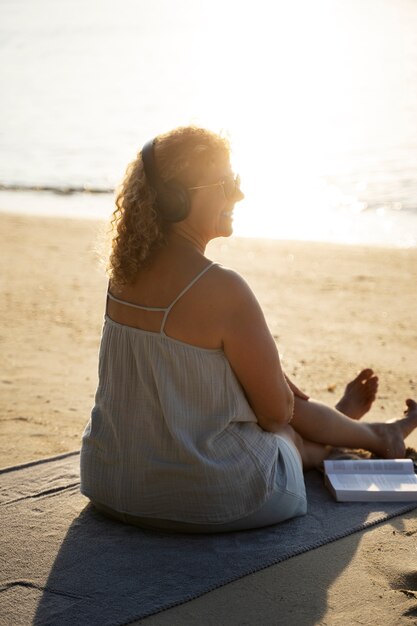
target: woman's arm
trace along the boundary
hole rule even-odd
[[[287,382],[287,383],[294,394],[296,396],[303,400],[309,400],[310,397],[302,391],[290,380],[288,376],[284,373],[284,376]]]
[[[222,268],[222,293],[223,322],[222,335],[224,352],[248,399],[261,427],[265,430],[274,432],[291,420],[294,406],[294,396],[282,370],[278,351],[274,340],[268,328],[261,308],[254,294],[246,283],[238,274]]]

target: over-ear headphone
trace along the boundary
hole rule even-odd
[[[146,177],[149,184],[156,194],[155,207],[161,217],[167,221],[172,222],[178,222],[184,220],[188,215],[190,211],[190,197],[187,188],[177,181],[171,181],[164,183],[159,176],[156,168],[154,152],[154,138],[144,145],[141,152],[143,165]]]

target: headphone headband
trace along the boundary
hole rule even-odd
[[[160,186],[158,177],[156,173],[156,168],[154,154],[154,138],[145,143],[143,147],[141,152],[142,156],[142,160],[145,173],[148,183],[157,195],[159,186]]]
[[[190,212],[190,200],[188,192],[185,186],[175,181],[164,183],[159,176],[156,166],[154,148],[155,138],[145,143],[141,151],[142,159],[145,175],[149,185],[156,194],[155,203],[155,207],[160,216],[167,221],[172,222],[178,222],[184,220]]]

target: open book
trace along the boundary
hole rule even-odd
[[[413,461],[409,459],[394,459],[390,460],[324,460],[324,474],[325,484],[337,501],[343,502],[354,501],[417,501],[417,477],[414,471]]]

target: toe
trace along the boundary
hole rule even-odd
[[[355,380],[357,380],[361,382],[363,382],[371,378],[374,374],[373,370],[369,368],[365,368],[367,369],[363,369],[357,376]]]

